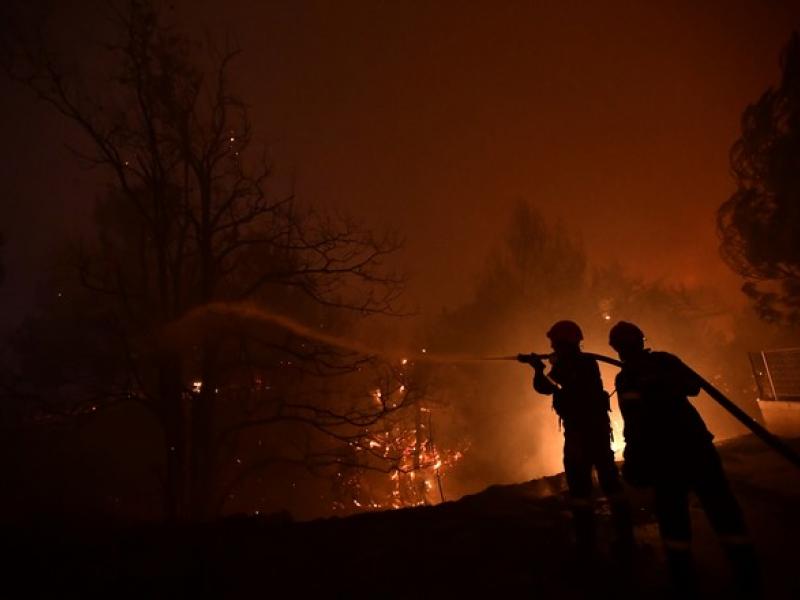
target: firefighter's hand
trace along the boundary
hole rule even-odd
[[[539,357],[534,354],[520,354],[516,357],[518,361],[531,366],[537,371],[542,371],[545,369],[545,365]]]

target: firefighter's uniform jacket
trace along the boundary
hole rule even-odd
[[[624,424],[625,447],[623,473],[626,480],[635,485],[652,485],[655,489],[657,515],[662,538],[668,550],[687,550],[691,534],[688,498],[690,490],[697,495],[711,523],[723,542],[732,545],[749,543],[740,508],[730,489],[711,435],[697,411],[687,398],[700,393],[700,381],[693,371],[674,355],[644,350],[639,356],[626,360],[616,378],[616,387]]]
[[[553,360],[553,367],[546,376],[541,368],[535,372],[533,383],[534,388],[538,393],[553,395],[553,407],[562,422],[565,436],[564,455],[564,467],[570,494],[576,500],[589,499],[592,487],[592,466],[596,468],[602,489],[610,497],[617,495],[622,491],[611,445],[611,429],[609,417],[609,398],[603,386],[597,361],[579,351],[567,354],[559,354]]]

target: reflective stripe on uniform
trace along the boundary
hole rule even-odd
[[[671,539],[663,538],[662,541],[664,546],[667,550],[676,551],[686,551],[690,550],[690,540],[685,540]]]

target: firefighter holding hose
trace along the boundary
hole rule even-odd
[[[577,546],[580,555],[586,557],[593,551],[595,544],[595,523],[592,499],[592,467],[596,469],[601,488],[609,500],[617,536],[616,544],[619,549],[629,551],[633,544],[631,512],[620,481],[611,446],[612,431],[609,416],[609,397],[604,389],[597,361],[581,351],[582,331],[574,321],[556,322],[547,333],[554,353],[550,358],[552,368],[546,375],[544,362],[535,355],[519,355],[518,359],[534,368],[533,387],[538,393],[553,396],[553,408],[562,423],[564,432],[564,465],[573,517]]]
[[[652,352],[644,346],[645,337],[639,326],[621,320],[610,330],[609,343],[620,356],[622,367],[616,378],[616,387],[624,425],[625,443],[623,477],[630,484],[641,487],[652,486],[655,492],[655,509],[661,536],[675,586],[682,592],[691,592],[695,584],[689,545],[691,534],[688,494],[691,490],[697,495],[712,525],[726,549],[741,591],[748,597],[755,595],[760,584],[754,548],[750,541],[740,508],[730,488],[718,454],[712,442],[713,436],[688,398],[700,392],[702,383],[698,376],[674,355],[663,352]]]

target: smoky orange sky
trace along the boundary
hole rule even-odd
[[[371,226],[396,228],[407,240],[398,262],[411,275],[410,300],[426,310],[457,304],[467,295],[491,247],[498,242],[515,201],[529,200],[583,238],[593,263],[615,261],[646,278],[719,287],[738,303],[738,280],[719,259],[714,221],[716,209],[734,190],[728,169],[728,150],[738,133],[740,114],[779,76],[778,54],[800,19],[798,3],[759,0],[706,2],[267,2],[183,0],[170,9],[188,28],[205,26],[215,35],[229,32],[243,49],[237,68],[236,84],[251,108],[257,136],[268,145],[279,175],[294,178],[299,199],[356,214]],[[3,170],[11,193],[1,212],[8,242],[9,282],[26,279],[13,267],[37,256],[38,235],[64,229],[74,214],[85,214],[94,193],[90,175],[79,171],[63,146],[73,132],[19,89],[3,101],[7,135],[3,143]],[[95,25],[90,2],[59,17],[77,32]],[[36,236],[13,235],[27,218],[40,228]],[[50,180],[31,181],[44,168]]]
[[[716,208],[734,189],[728,170],[728,149],[737,136],[740,115],[778,76],[778,54],[800,16],[798,5],[762,2],[367,2],[287,3],[255,9],[248,2],[228,3],[222,20],[244,47],[242,70],[257,121],[274,142],[277,159],[296,168],[299,197],[332,205],[343,205],[374,222],[398,228],[407,238],[404,261],[412,277],[411,291],[423,307],[455,302],[468,291],[492,244],[501,236],[514,201],[528,199],[581,235],[594,262],[617,260],[638,274],[690,284],[705,282],[735,290],[739,282],[719,260],[714,222]],[[218,3],[203,2],[210,14]]]

